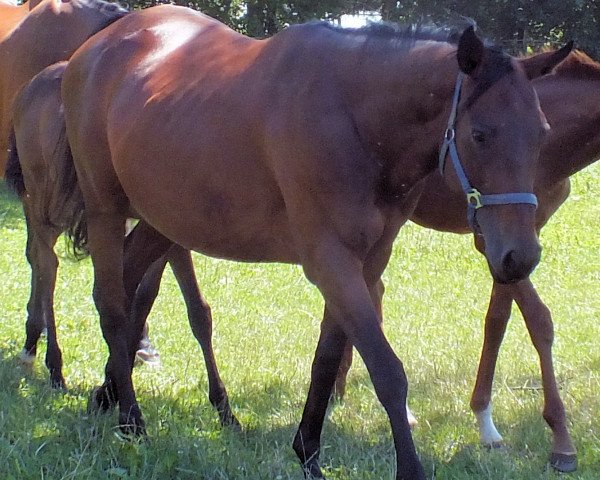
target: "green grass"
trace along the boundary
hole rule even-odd
[[[24,339],[25,306],[29,292],[29,269],[24,257],[25,231],[19,204],[10,198],[0,185],[0,226],[3,242],[0,257],[0,479],[298,479],[303,478],[290,444],[303,408],[322,309],[321,297],[295,266],[239,264],[194,257],[203,290],[214,310],[216,355],[235,410],[246,430],[241,434],[219,428],[217,417],[207,399],[206,376],[199,349],[188,328],[184,306],[173,276],[168,271],[150,320],[152,337],[163,356],[161,369],[137,368],[133,378],[149,431],[148,442],[126,443],[116,433],[116,415],[90,416],[85,414],[89,390],[101,381],[107,352],[91,297],[92,272],[89,260],[77,263],[62,259],[56,295],[56,312],[69,390],[65,394],[50,389],[43,361],[44,346],[32,372],[16,361]],[[387,288],[385,299],[386,331],[394,348],[405,363],[411,387],[410,404],[421,422],[413,434],[429,479],[532,479],[558,478],[545,467],[550,448],[550,433],[541,416],[542,398],[538,361],[521,318],[515,310],[499,360],[494,393],[495,420],[508,445],[504,452],[480,449],[474,420],[468,406],[480,350],[483,323],[491,282],[483,258],[473,250],[471,237],[434,233],[409,224],[402,230],[385,277]],[[555,360],[562,393],[568,412],[571,431],[579,451],[580,470],[566,478],[593,480],[600,478],[600,230],[600,164],[575,177],[573,195],[542,233],[543,261],[532,276],[542,297],[552,310],[556,326]],[[332,410],[324,430],[322,460],[329,479],[392,479],[394,453],[386,416],[375,398],[365,367],[358,360],[351,371],[346,400]]]

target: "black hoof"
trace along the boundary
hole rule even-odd
[[[93,389],[88,405],[87,409],[88,413],[104,413],[109,411],[115,408],[117,402],[110,390],[106,385],[102,385],[104,386],[97,387]]]
[[[321,469],[318,463],[318,460],[314,459],[308,461],[302,466],[304,474],[305,480],[311,480],[324,479],[326,478],[323,474]]]
[[[577,455],[573,454],[551,453],[550,459],[550,463],[551,467],[559,472],[564,473],[569,473],[573,472],[577,470]]]
[[[66,382],[61,372],[51,371],[50,374],[51,387],[54,389],[61,391],[66,391],[67,389]]]
[[[491,451],[507,451],[507,448],[504,442],[502,440],[500,441],[483,444],[484,447]]]
[[[146,430],[145,423],[141,416],[141,412],[137,406],[133,406],[127,414],[119,413],[119,427],[122,435],[126,437],[137,438],[146,436]]]
[[[219,411],[220,422],[222,427],[228,428],[236,432],[242,432],[242,428],[241,424],[232,412],[230,410],[226,412]]]
[[[58,378],[56,379],[51,379],[51,388],[62,392],[66,392],[68,390],[64,378]]]

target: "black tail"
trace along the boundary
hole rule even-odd
[[[12,127],[9,137],[9,141],[8,156],[5,171],[5,180],[10,190],[18,196],[20,197],[26,192],[24,181],[21,165],[18,154],[14,129]]]
[[[69,249],[76,259],[80,259],[90,255],[87,246],[87,224],[85,206],[82,193],[79,186],[70,146],[66,134],[66,127],[63,119],[61,132],[54,150],[52,160],[58,174],[57,185],[48,208],[49,214],[47,218],[52,219],[52,212],[61,212],[60,216],[67,221],[65,232]]]

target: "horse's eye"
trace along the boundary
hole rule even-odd
[[[481,130],[473,129],[472,132],[472,137],[475,142],[480,143],[484,143],[486,139],[486,135]]]

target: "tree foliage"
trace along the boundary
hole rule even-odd
[[[578,46],[597,58],[600,58],[600,2],[596,0],[430,0],[327,0],[323,1],[307,0],[284,1],[280,0],[174,0],[170,3],[188,6],[214,17],[242,32],[255,37],[265,37],[273,34],[290,24],[318,19],[337,20],[343,15],[366,11],[378,11],[384,20],[407,23],[428,23],[460,25],[466,17],[475,21],[486,37],[504,46],[513,53],[521,53],[549,45],[557,45],[573,38]],[[169,0],[130,0],[130,7],[142,8]]]

